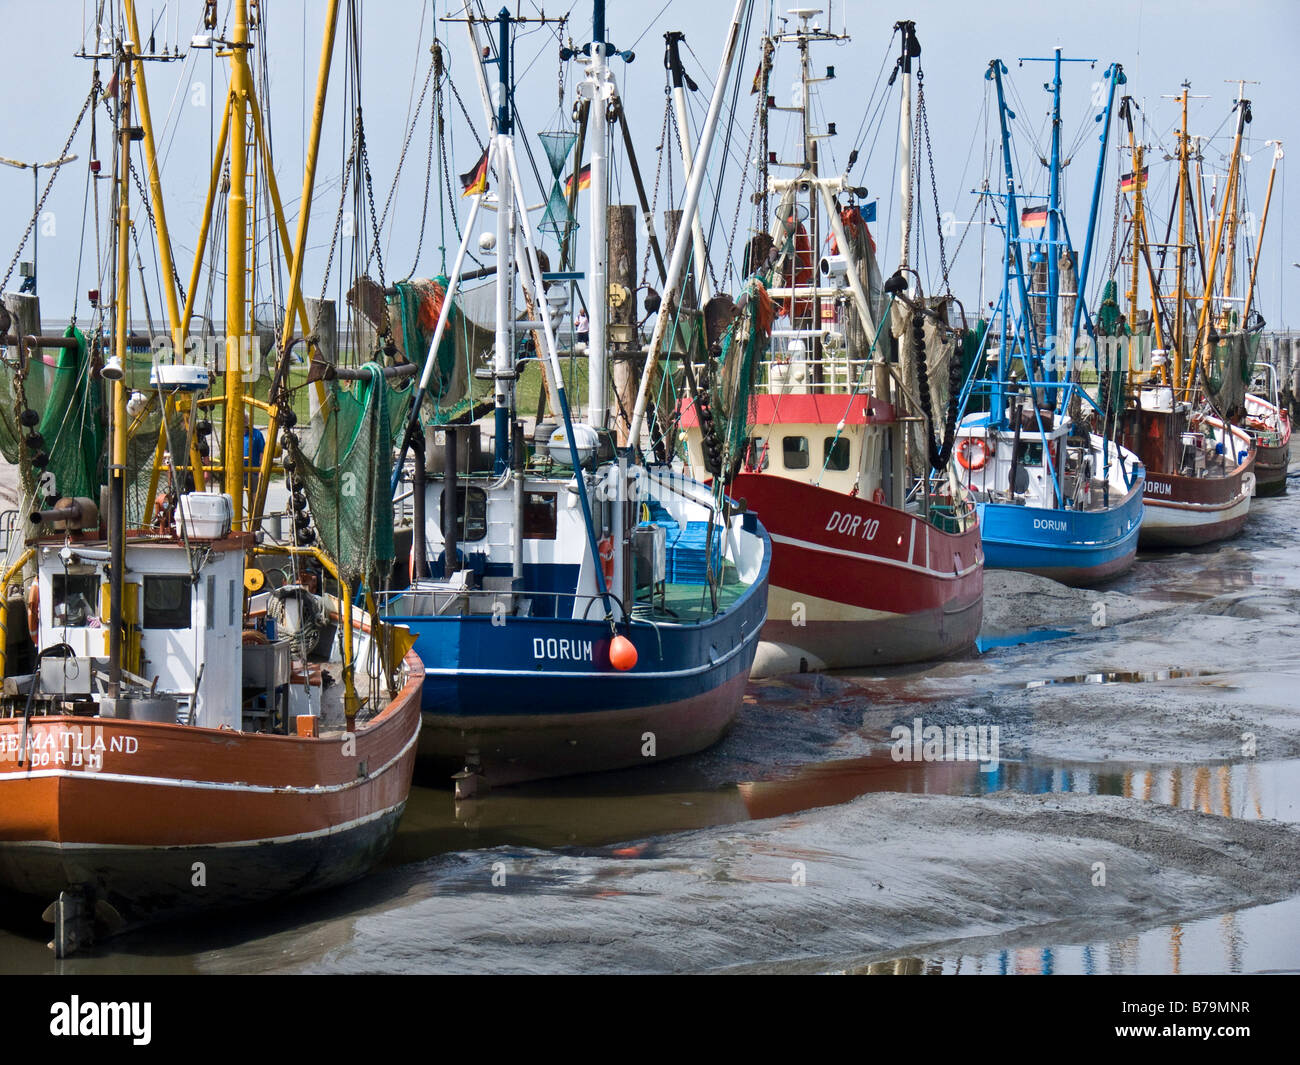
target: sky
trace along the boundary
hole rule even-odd
[[[1300,43],[1300,4],[1290,0],[1104,0],[1067,4],[910,0],[894,4],[811,1],[822,25],[853,38],[814,50],[814,67],[834,66],[836,77],[818,84],[817,117],[838,129],[824,144],[823,172],[840,172],[855,145],[860,155],[849,177],[879,203],[875,236],[886,273],[898,262],[898,96],[883,87],[897,50],[895,20],[916,21],[934,168],[924,152],[917,185],[922,241],[915,255],[927,292],[939,285],[938,237],[945,214],[952,289],[972,311],[984,286],[991,294],[1000,278],[1000,230],[980,226],[978,188],[987,174],[1000,184],[996,118],[984,73],[995,56],[1007,65],[1017,160],[1028,192],[1044,190],[1047,170],[1034,157],[1045,149],[1049,67],[1019,58],[1049,56],[1058,44],[1067,56],[1098,61],[1066,64],[1062,94],[1066,208],[1076,246],[1081,245],[1099,147],[1094,102],[1109,63],[1122,63],[1151,170],[1149,193],[1161,214],[1170,195],[1177,105],[1168,98],[1191,84],[1191,133],[1206,136],[1205,172],[1224,172],[1239,78],[1254,106],[1247,139],[1246,207],[1260,216],[1275,139],[1300,152],[1290,70]],[[451,263],[457,242],[451,210],[465,211],[456,175],[473,167],[486,126],[464,26],[442,21],[462,0],[357,0],[359,77],[341,24],[336,46],[305,270],[305,295],[320,296],[336,218],[344,217],[326,294],[338,297],[369,239],[369,204],[339,194],[359,90],[377,216],[385,211],[379,244],[387,278],[435,275]],[[613,61],[645,181],[660,211],[685,188],[680,160],[659,149],[665,118],[664,31],[683,30],[687,70],[701,86],[690,102],[694,138],[706,110],[733,5],[729,0],[610,0],[607,37],[636,59]],[[31,45],[5,48],[6,92],[0,100],[0,157],[43,161],[56,158],[89,91],[92,64],[74,53],[94,49],[93,3],[86,0],[0,0],[6,39]],[[153,24],[158,48],[180,44],[185,60],[148,64],[149,95],[160,147],[164,202],[181,275],[187,284],[210,167],[210,141],[226,88],[225,62],[188,45],[201,20],[202,2],[140,0],[139,19]],[[263,0],[274,166],[287,213],[296,217],[325,5],[322,0]],[[557,59],[560,37],[581,44],[590,38],[590,2],[539,4],[509,0],[510,9],[534,18],[569,16],[565,25],[529,23],[515,41],[519,119],[532,156],[521,147],[521,164],[533,203],[545,199],[532,170],[547,171],[536,133],[572,128],[572,104],[582,65]],[[86,291],[95,287],[94,199],[88,196],[89,119],[68,149],[79,157],[61,170],[39,225],[39,286],[47,327],[76,310],[86,319]],[[726,252],[732,231],[737,255],[755,222],[750,201],[755,97],[747,89],[758,63],[758,36],[775,15],[759,0],[738,63],[742,80],[734,121],[724,117],[726,151],[714,152],[705,199],[706,229],[720,286],[735,288]],[[1300,324],[1299,204],[1285,161],[1279,164],[1260,262],[1257,301],[1271,329]],[[459,102],[446,91],[447,176],[436,156],[429,169],[429,101],[410,122],[429,66],[432,33],[442,41]],[[0,271],[8,265],[32,214],[32,173],[0,165]],[[1128,163],[1114,150],[1124,131],[1114,119],[1092,280],[1099,284],[1112,258],[1115,177]],[[162,320],[152,246],[138,198],[135,203],[152,316]],[[792,53],[779,53],[770,92],[785,105],[797,73]],[[633,203],[634,190],[619,146],[611,201]],[[789,159],[785,115],[773,114],[771,148]],[[110,170],[107,117],[97,112],[102,173]],[[580,244],[589,233],[585,192],[579,200]],[[450,208],[438,187],[449,180],[456,196]],[[100,180],[100,212],[107,214],[107,180]],[[210,310],[221,318],[221,281]],[[196,305],[209,308],[205,278]]]

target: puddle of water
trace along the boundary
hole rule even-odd
[[[1032,689],[1051,686],[1079,684],[1152,683],[1178,679],[1215,675],[1213,671],[1171,668],[1151,671],[1111,671],[1081,674],[1059,678],[1036,680],[1028,682],[1023,686],[1027,689]]]
[[[1074,631],[1054,629],[1043,629],[1021,633],[997,636],[980,636],[976,641],[976,649],[982,653],[992,649],[1008,647],[1058,639],[1075,635]]]
[[[1300,956],[1300,895],[1277,903],[1248,908],[1186,922],[1170,924],[1119,938],[1082,943],[1057,944],[968,954],[946,953],[874,963],[851,971],[874,974],[916,974],[943,975],[972,974],[1033,975],[1281,973],[1297,971],[1296,959]],[[1233,1023],[1230,1018],[1212,1023]]]

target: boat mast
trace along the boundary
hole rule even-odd
[[[595,428],[604,428],[607,420],[606,391],[607,361],[608,275],[607,219],[608,197],[607,173],[608,105],[616,93],[613,77],[608,65],[604,0],[593,0],[593,30],[583,97],[591,102],[589,120],[592,126],[591,155],[589,266],[588,423]],[[580,159],[575,165],[575,185],[580,173]]]
[[[686,101],[686,83],[694,92],[697,86],[686,73],[680,57],[680,44],[685,38],[684,32],[671,31],[664,34],[666,45],[665,61],[670,72],[671,92],[676,120],[678,127],[680,151],[685,175],[689,175],[694,167],[694,157],[690,139]],[[691,232],[693,244],[695,287],[698,297],[698,306],[703,307],[713,295],[708,276],[705,245],[702,225],[698,213],[691,226]]]
[[[504,7],[498,16],[498,94],[495,130],[492,139],[498,174],[496,230],[497,270],[495,292],[496,314],[494,360],[494,417],[495,421],[494,472],[499,477],[510,468],[511,416],[514,405],[515,379],[512,300],[514,284],[514,226],[513,203],[507,171],[508,143],[513,134],[510,59],[510,15]]]
[[[656,371],[667,328],[675,316],[690,241],[677,240],[671,256],[662,301],[648,350],[646,362],[639,384],[636,402],[628,432],[628,449],[634,455],[639,448],[639,437],[649,399],[650,385]],[[706,165],[711,151],[726,88],[739,44],[742,20],[753,0],[737,0],[729,28],[714,91],[701,135],[696,165],[691,172],[682,208],[684,224],[693,219],[698,207],[704,181]]]
[[[1050,85],[1052,98],[1051,139],[1051,153],[1049,167],[1048,245],[1047,257],[1048,287],[1045,318],[1047,343],[1054,349],[1057,342],[1059,303],[1059,259],[1058,246],[1060,230],[1060,192],[1059,183],[1061,166],[1060,155],[1061,121],[1060,107],[1061,79],[1061,50],[1059,46],[1054,49],[1053,64],[1053,79]]]
[[[902,36],[899,68],[902,74],[902,84],[900,108],[899,141],[901,202],[900,215],[901,230],[900,239],[900,270],[907,270],[910,266],[910,248],[913,210],[912,129],[912,60],[920,54],[920,48],[916,38],[914,21],[903,20],[895,23]],[[913,280],[909,285],[910,290],[916,285]]]
[[[1255,251],[1246,298],[1241,319],[1243,329],[1247,327],[1247,321],[1253,305],[1256,278],[1274,183],[1278,161],[1284,157],[1282,143],[1279,139],[1265,142],[1275,148],[1268,181],[1264,206],[1255,245]]]
[[[1188,200],[1188,106],[1190,83],[1184,82],[1181,97],[1181,121],[1178,152],[1179,167],[1178,182],[1178,234],[1176,276],[1175,315],[1173,334],[1173,374],[1171,383],[1176,387],[1181,385],[1183,377],[1183,363],[1185,339],[1186,255],[1188,248],[1186,242],[1186,207]]]
[[[224,490],[232,502],[232,528],[238,530],[243,526],[245,467],[244,357],[251,356],[247,332],[247,238],[248,104],[254,82],[248,65],[249,39],[248,0],[235,0],[234,34],[228,44],[231,62],[231,125],[229,190],[227,200],[227,238],[225,340],[225,391],[223,469]]]
[[[116,700],[121,690],[123,641],[123,603],[125,559],[125,487],[127,460],[127,427],[125,375],[130,310],[129,295],[129,256],[131,220],[129,211],[131,127],[130,123],[132,80],[128,66],[132,61],[133,42],[125,42],[117,60],[116,76],[119,87],[119,104],[114,130],[118,141],[117,176],[118,213],[116,236],[116,268],[114,280],[114,369],[105,368],[103,375],[110,380],[111,448],[108,531],[110,543],[109,694]]]
[[[1225,204],[1218,214],[1214,240],[1206,270],[1205,285],[1187,378],[1183,388],[1190,392],[1192,388],[1192,377],[1201,358],[1200,346],[1204,337],[1208,338],[1210,326],[1210,311],[1218,262],[1228,211]],[[1224,197],[1226,202],[1234,193],[1239,169],[1241,147],[1245,126],[1251,119],[1251,106],[1249,100],[1239,96],[1235,108],[1237,112],[1237,122]]]
[[[1098,215],[1110,134],[1110,117],[1113,109],[1115,90],[1120,85],[1126,84],[1127,80],[1120,63],[1114,63],[1106,70],[1106,76],[1110,83],[1105,110],[1096,119],[1102,126],[1098,164],[1095,175],[1090,208],[1088,229],[1085,238],[1082,258],[1076,273],[1076,295],[1070,341],[1070,358],[1072,359],[1077,342],[1085,305],[1083,295],[1090,270],[1091,256]]]

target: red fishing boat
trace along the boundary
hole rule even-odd
[[[975,507],[953,466],[955,401],[961,378],[962,344],[947,322],[952,301],[927,301],[906,281],[911,251],[911,151],[905,150],[902,267],[889,284],[883,283],[871,232],[876,205],[857,202],[865,190],[850,186],[847,175],[819,174],[809,46],[848,39],[809,22],[809,11],[799,10],[796,22],[765,42],[760,99],[765,101],[776,45],[791,44],[800,56],[804,153],[793,162],[763,161],[761,203],[776,202],[759,220],[747,255],[766,287],[759,298],[770,298],[789,324],[770,330],[771,347],[759,360],[752,393],[743,407],[750,437],[731,469],[728,493],[758,515],[773,541],[767,617],[753,669],[755,678],[793,671],[862,667],[944,657],[973,646],[982,621],[983,553]],[[697,403],[681,413],[689,468],[722,473],[717,456],[736,450],[716,427],[736,420],[740,403],[721,410],[716,402],[702,411]],[[901,23],[902,137],[910,137],[913,64],[920,51],[912,22]],[[808,267],[809,236],[822,253],[815,272]],[[795,170],[791,178],[768,177],[768,165]],[[770,101],[759,105],[765,140]]]

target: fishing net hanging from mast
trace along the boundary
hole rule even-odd
[[[394,561],[394,510],[389,488],[393,445],[393,427],[402,421],[411,395],[410,383],[400,390],[390,388],[378,363],[369,362],[361,369],[369,371],[367,378],[352,383],[331,382],[330,417],[321,424],[314,424],[301,440],[288,433],[283,440],[295,474],[304,487],[323,550],[336,565],[343,579],[354,586],[363,580],[371,589],[381,586]]]

